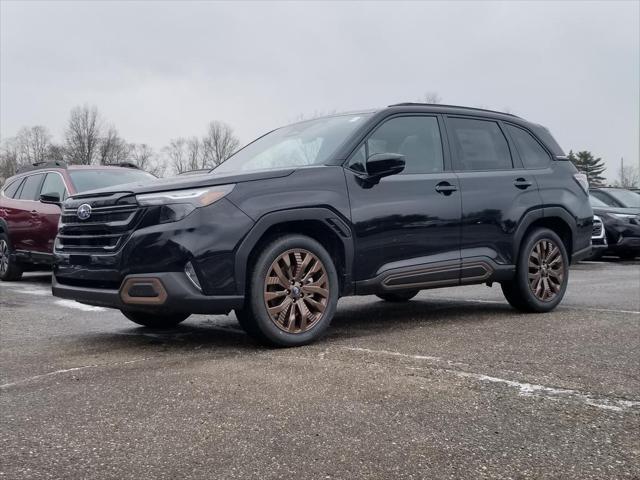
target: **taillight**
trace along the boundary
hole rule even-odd
[[[589,184],[588,179],[586,175],[582,173],[577,173],[573,175],[574,180],[581,186],[584,191],[584,192],[588,194]]]

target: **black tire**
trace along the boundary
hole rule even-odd
[[[16,262],[11,256],[12,250],[7,234],[3,232],[0,235],[0,281],[16,281],[21,279],[23,272],[21,265]]]
[[[638,256],[638,252],[627,251],[622,252],[618,253],[618,257],[623,260],[633,260]]]
[[[335,312],[339,294],[339,285],[337,272],[332,258],[323,246],[314,239],[301,235],[287,235],[278,238],[266,245],[259,254],[249,273],[249,285],[244,308],[235,312],[240,325],[251,337],[264,344],[281,347],[292,347],[304,345],[319,339],[329,326]],[[285,280],[297,277],[297,271],[308,284],[301,284],[297,289],[297,283],[286,289],[284,280],[272,285],[267,278],[276,279],[271,274],[275,265],[280,263],[285,256],[294,256],[287,272],[285,267],[281,268]],[[296,252],[305,256],[299,259],[306,259],[309,253],[311,258],[307,267],[300,267],[300,261],[295,258]],[[273,287],[278,289],[277,296],[272,299],[266,299],[273,292],[267,290]],[[272,314],[268,310],[268,302],[276,302],[271,306]],[[310,292],[311,288],[323,293]],[[311,272],[316,268],[320,268],[319,272]],[[321,309],[316,309],[313,305],[320,305]],[[305,276],[305,268],[310,269]],[[279,317],[272,319],[272,315]]]
[[[402,290],[404,291],[392,292],[388,292],[376,294],[377,297],[385,301],[390,302],[396,303],[405,302],[410,300],[416,296],[419,292],[419,290]]]
[[[191,315],[188,313],[158,314],[146,312],[121,310],[122,314],[131,321],[137,324],[151,328],[158,329],[167,329],[172,328],[187,319]]]
[[[522,311],[539,313],[551,311],[560,303],[566,291],[569,275],[569,259],[563,242],[556,233],[546,228],[537,228],[528,234],[521,247],[516,267],[515,277],[509,282],[502,283],[502,290],[508,302],[515,308]],[[543,300],[535,294],[530,285],[530,257],[533,253],[533,249],[541,242],[548,242],[558,248],[562,264],[562,278],[557,287],[557,291],[553,292],[551,285],[551,278],[558,279],[556,271],[550,274],[542,273],[542,276],[547,275],[545,284],[541,278],[542,296],[553,293],[553,296]],[[544,268],[533,267],[532,271],[537,273]],[[545,272],[551,271],[551,268],[544,267]],[[555,252],[550,246],[547,251]],[[557,254],[552,263],[556,262]]]

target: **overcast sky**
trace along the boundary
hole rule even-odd
[[[548,127],[565,150],[587,149],[606,159],[612,180],[621,159],[639,165],[640,2],[616,2],[404,3],[392,2],[260,3],[168,2],[14,2],[1,0],[0,106],[0,137],[13,136],[22,125],[46,125],[57,140],[62,138],[70,108],[85,103],[96,105],[103,116],[130,142],[147,143],[159,150],[173,137],[204,134],[207,122],[214,119],[230,123],[244,143],[267,130],[318,112],[358,110],[418,99],[431,90],[439,93],[445,103],[505,109]]]

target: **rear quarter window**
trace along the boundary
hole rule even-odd
[[[3,193],[6,197],[11,198],[15,198],[16,193],[21,184],[23,180],[24,179],[20,178],[15,180],[10,183],[4,188]]]
[[[34,174],[36,175],[31,175],[26,178],[18,197],[22,200],[36,200],[36,198],[39,193],[41,183],[44,175],[42,174]]]
[[[516,146],[516,148],[526,168],[534,169],[535,168],[543,168],[549,165],[550,157],[548,153],[530,133],[518,127],[508,124],[505,125],[505,126]]]

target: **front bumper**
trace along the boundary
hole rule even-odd
[[[54,274],[52,284],[53,295],[62,298],[74,300],[84,304],[118,309],[157,312],[181,312],[199,314],[225,314],[234,309],[242,307],[245,298],[240,295],[206,295],[197,290],[182,272],[163,272],[148,274],[136,274],[125,277],[119,289],[92,288],[58,283]],[[156,296],[146,293],[142,296],[131,296],[131,287],[135,285],[151,284],[158,285],[158,281],[161,287]]]

